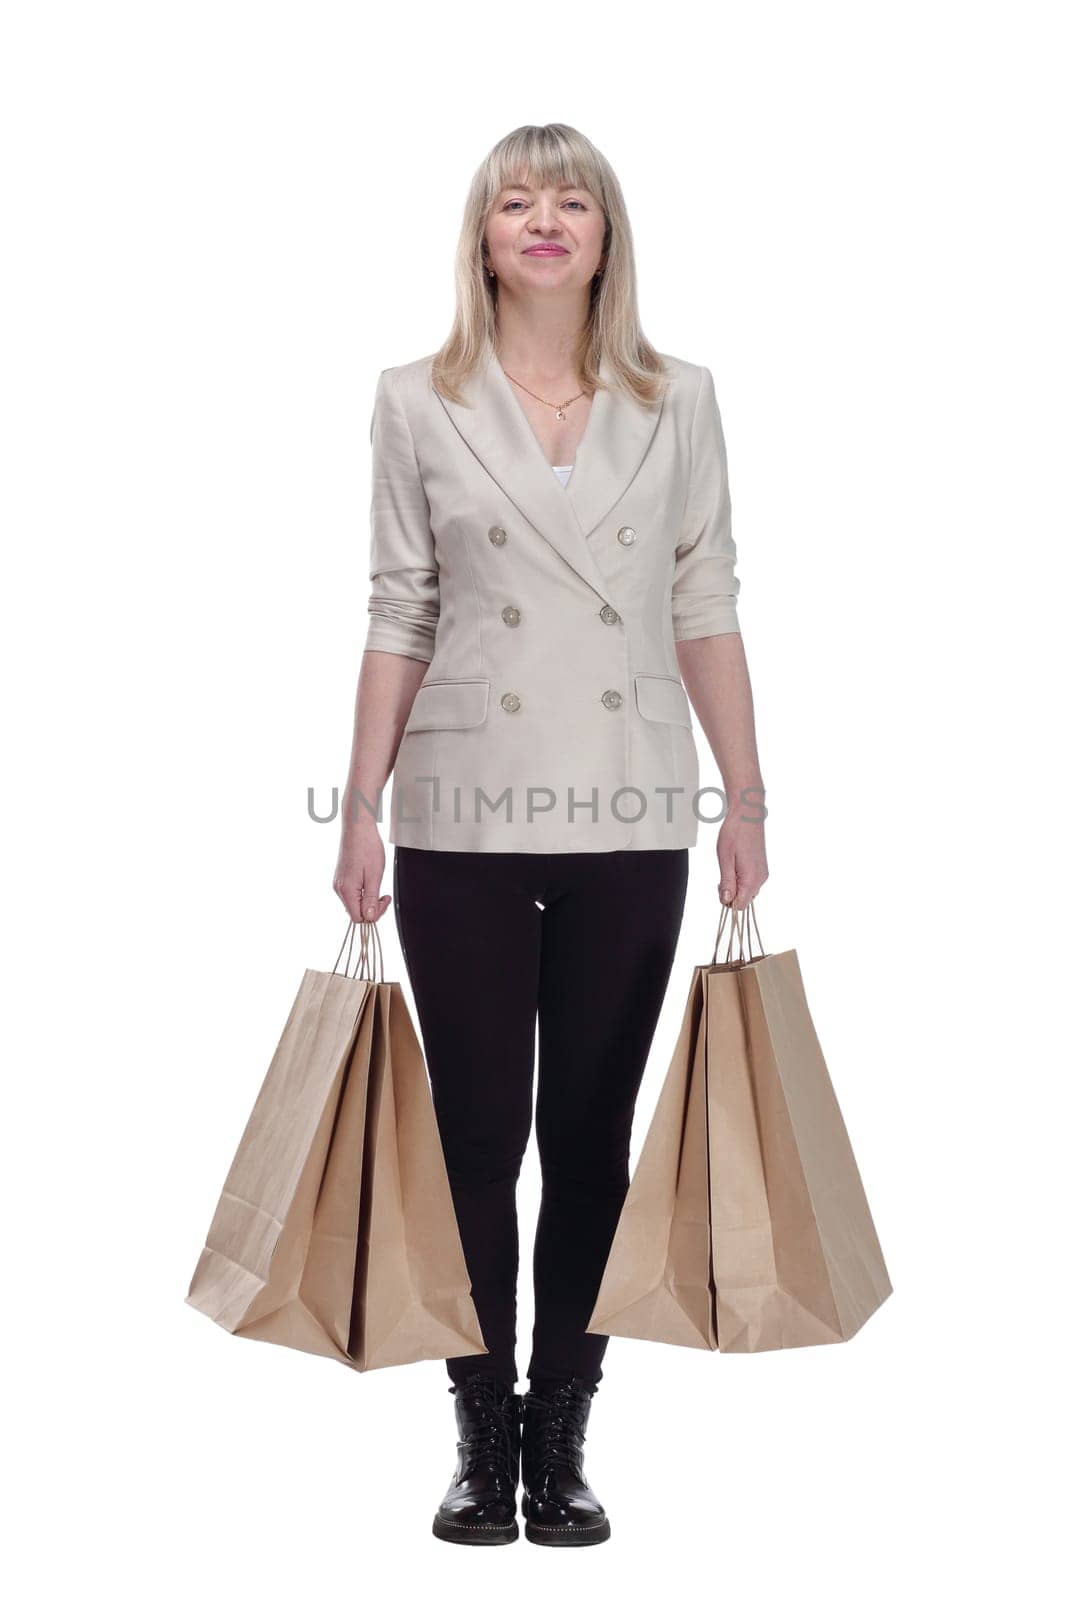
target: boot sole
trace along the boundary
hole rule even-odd
[[[467,1545],[500,1545],[513,1542],[519,1538],[518,1521],[502,1524],[464,1524],[444,1518],[437,1514],[433,1520],[432,1533],[437,1537],[448,1542]]]
[[[544,1546],[570,1548],[603,1543],[610,1537],[610,1523],[606,1520],[602,1523],[585,1526],[565,1528],[547,1526],[526,1522],[525,1535],[528,1541]]]
[[[538,1524],[529,1520],[525,1495],[522,1504],[522,1513],[525,1520],[525,1535],[528,1541],[545,1546],[568,1547],[597,1544],[605,1541],[611,1536],[610,1523],[607,1517],[599,1522],[568,1527]]]

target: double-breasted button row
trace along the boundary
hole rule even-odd
[[[521,622],[521,612],[516,606],[508,605],[501,610],[501,617],[507,626],[514,627]],[[610,604],[606,604],[599,610],[599,615],[604,624],[613,625],[620,621],[620,614]],[[507,539],[506,529],[498,525],[493,525],[488,530],[488,537],[495,546],[501,546]],[[636,539],[636,532],[632,527],[624,526],[617,531],[620,542],[629,545]],[[506,708],[517,709],[517,705]]]
[[[608,689],[601,695],[602,703],[609,709],[616,709],[623,704],[623,697],[620,692],[614,689]],[[514,712],[521,707],[521,699],[519,695],[513,692],[506,692],[500,698],[500,704],[505,711]]]
[[[617,532],[617,540],[625,546],[630,546],[636,541],[637,533],[633,527],[628,525],[619,528]],[[488,529],[488,537],[493,544],[498,546],[503,544],[507,538],[506,530],[497,524]]]
[[[633,545],[637,537],[637,531],[631,526],[623,526],[618,529],[617,534],[618,541],[625,546]],[[493,544],[498,546],[503,544],[506,540],[507,536],[506,530],[498,525],[494,525],[488,529],[488,537]]]

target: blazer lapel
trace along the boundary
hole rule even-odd
[[[589,539],[631,482],[649,448],[661,413],[662,402],[646,408],[613,388],[595,391],[585,431],[576,451],[573,469],[566,487],[559,482],[497,358],[492,352],[486,368],[468,382],[465,405],[437,395],[464,441],[503,492],[565,561],[604,599],[613,602],[607,581],[595,559]],[[608,369],[601,359],[599,374],[604,379]]]

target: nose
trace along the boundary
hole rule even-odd
[[[552,203],[545,199],[540,202],[539,208],[531,214],[530,223],[531,231],[540,235],[547,233],[553,234],[560,231],[559,224],[554,214]]]

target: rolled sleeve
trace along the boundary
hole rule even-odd
[[[730,494],[723,431],[711,372],[705,366],[701,371],[691,437],[691,472],[681,537],[675,548],[675,574],[672,589],[672,614],[675,641],[741,631],[737,615],[737,596],[741,587],[734,571],[736,550],[732,535]]]
[[[384,369],[378,380],[370,433],[372,448],[372,490],[370,528],[370,595],[367,608],[370,617],[364,648],[400,654],[428,662],[433,658],[439,613],[439,573],[427,501],[409,426],[395,384],[394,369]]]

